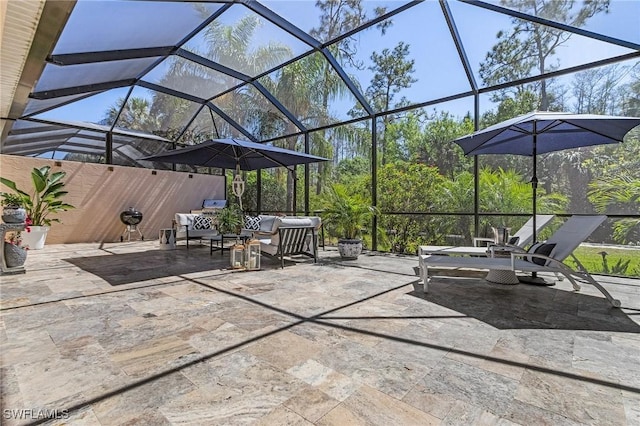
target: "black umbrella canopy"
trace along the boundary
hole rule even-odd
[[[536,204],[537,174],[537,154],[553,152],[573,148],[623,142],[624,135],[640,124],[640,118],[587,114],[574,114],[563,112],[540,112],[536,111],[507,120],[453,141],[463,149],[465,155],[497,154],[513,154],[533,157],[533,175],[531,180],[533,191],[533,241],[535,241],[536,218],[537,208]]]
[[[230,169],[240,168],[245,171],[278,167],[287,167],[295,165],[307,164],[324,161],[329,159],[312,155],[258,143],[230,138],[209,140],[196,145],[169,151],[155,155],[141,158],[140,160],[153,161]]]

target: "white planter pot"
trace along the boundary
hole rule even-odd
[[[42,226],[29,226],[31,232],[23,231],[21,232],[23,243],[22,241],[22,246],[31,250],[43,249],[48,231],[50,227]]]
[[[354,260],[358,258],[362,251],[363,246],[362,244],[362,240],[358,239],[342,239],[342,238],[338,240],[338,250],[340,255],[342,259],[349,260]]]

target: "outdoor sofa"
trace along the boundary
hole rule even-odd
[[[284,256],[304,255],[313,258],[317,263],[318,233],[322,224],[321,218],[317,216],[285,216],[261,215],[253,217],[246,217],[244,232],[251,232],[254,239],[260,240],[261,251],[265,254],[279,259],[284,268]]]
[[[176,240],[186,239],[187,249],[189,246],[189,240],[196,239],[200,239],[204,237],[211,237],[218,234],[216,227],[217,223],[214,216],[210,215],[205,215],[197,213],[176,213],[174,219],[176,231]]]

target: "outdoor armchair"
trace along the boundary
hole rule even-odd
[[[321,218],[313,216],[289,216],[281,217],[265,215],[260,215],[255,225],[257,229],[248,228],[244,230],[254,233],[252,237],[260,241],[260,248],[262,253],[279,259],[282,267],[284,268],[284,256],[306,255],[312,258],[317,262],[317,231],[321,226]]]

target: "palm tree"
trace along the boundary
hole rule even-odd
[[[634,179],[628,174],[623,174],[616,177],[602,177],[589,184],[588,199],[592,202],[599,213],[636,214],[640,209],[640,179]],[[614,226],[613,239],[620,244],[637,243],[640,241],[640,219],[623,219],[615,221]]]

